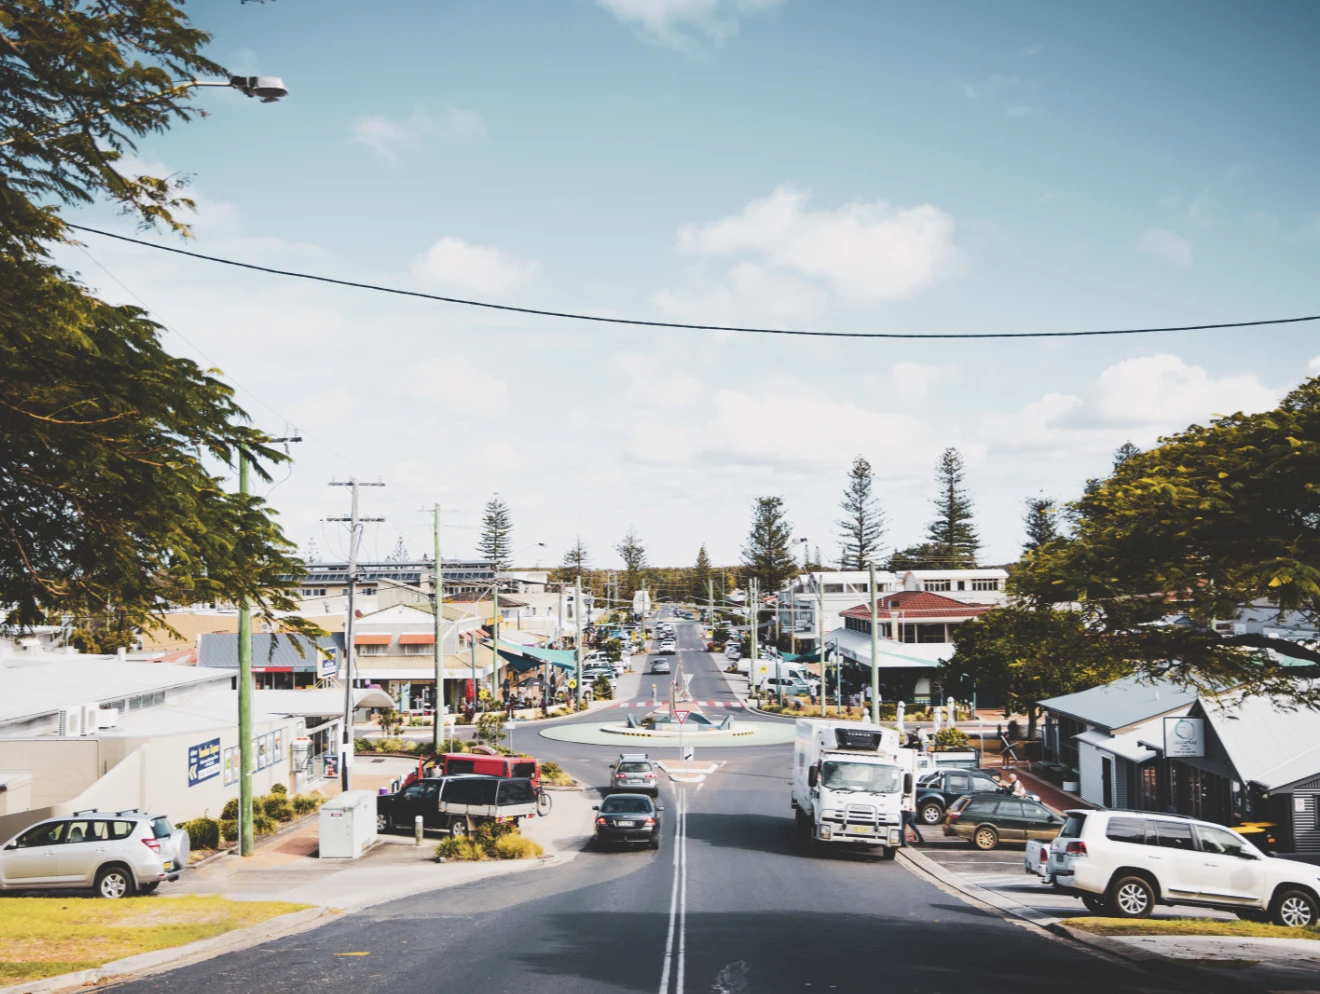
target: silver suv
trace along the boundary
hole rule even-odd
[[[8,840],[0,850],[0,892],[54,889],[94,889],[101,897],[112,898],[153,893],[163,880],[176,881],[189,860],[190,842],[187,831],[173,827],[167,818],[134,810],[107,812],[91,810],[41,821]]]

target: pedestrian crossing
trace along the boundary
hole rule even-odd
[[[669,703],[666,701],[639,701],[613,702],[605,707],[609,708],[641,708],[652,709]],[[680,706],[685,703],[695,705],[704,708],[746,709],[741,702],[711,701],[691,701],[689,702],[680,702]]]

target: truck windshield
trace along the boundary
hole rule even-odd
[[[825,788],[833,790],[881,793],[897,792],[901,789],[902,770],[895,766],[842,761],[827,761],[822,765],[821,782]]]

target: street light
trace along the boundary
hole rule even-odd
[[[196,87],[222,87],[236,89],[250,97],[257,98],[264,103],[273,103],[288,95],[288,90],[281,78],[270,76],[232,76],[227,80],[202,80],[198,79],[181,81],[158,93],[127,103],[116,104],[90,115],[61,123],[33,135],[35,139],[44,140],[44,136],[81,122],[108,114],[117,108],[143,103]],[[17,136],[0,140],[0,148],[17,142]]]

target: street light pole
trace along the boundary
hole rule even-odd
[[[438,502],[434,506],[434,555],[435,559],[434,578],[434,669],[433,744],[437,755],[444,749],[444,723],[443,664],[444,655],[442,622],[443,614],[443,569],[441,555],[441,506]]]
[[[821,687],[820,685],[821,715],[823,719],[827,713],[827,691],[828,687],[827,668],[825,657],[824,632],[824,598],[823,585],[818,578],[816,584],[818,596],[818,651],[820,663]]]
[[[581,575],[579,571],[575,583],[575,592],[574,603],[575,607],[576,635],[575,645],[576,651],[575,702],[575,710],[580,710],[582,698],[582,676],[584,652],[585,628],[585,623],[582,594]]]

